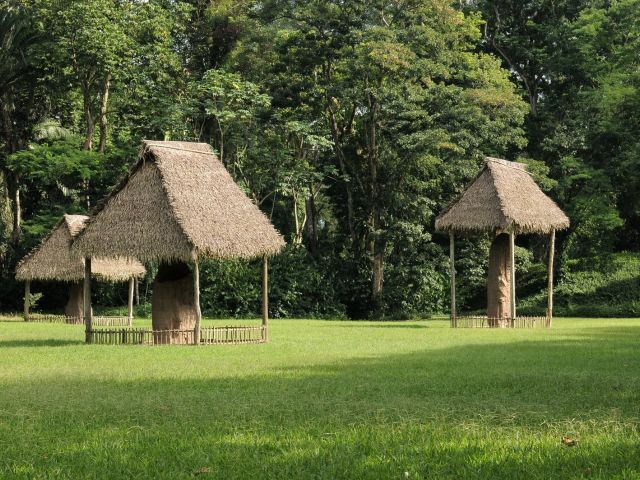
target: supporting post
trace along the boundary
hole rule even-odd
[[[131,328],[133,321],[133,310],[134,288],[134,278],[133,276],[129,278],[128,300],[128,323]]]
[[[84,297],[83,308],[85,328],[86,338],[86,343],[91,343],[92,318],[91,295],[91,257],[85,257],[84,268],[84,278],[83,291]]]
[[[194,258],[194,270],[193,274],[194,288],[194,301],[196,312],[196,316],[194,332],[194,341],[195,345],[200,345],[201,331],[201,315],[199,287],[199,268],[198,259],[196,255]]]
[[[455,259],[455,243],[454,234],[452,230],[450,233],[450,265],[451,299],[451,327],[456,327],[457,325],[456,296],[456,282]]]
[[[515,322],[516,316],[516,288],[515,265],[515,234],[512,230],[509,235],[510,239],[510,302],[510,309],[511,323]]]
[[[138,306],[140,305],[139,290],[139,280],[138,278],[134,278],[135,292],[135,305]]]
[[[555,240],[555,229],[553,229],[550,234],[550,242],[548,260],[548,287],[547,310],[548,325],[550,328],[552,324],[553,314],[553,266],[554,262]]]
[[[264,342],[268,342],[268,260],[266,255],[263,256],[262,271],[262,316],[263,338]]]
[[[24,302],[24,306],[23,317],[25,322],[29,320],[30,298],[30,280],[26,280],[25,283]]]

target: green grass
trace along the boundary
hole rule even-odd
[[[224,346],[84,346],[82,326],[16,323],[5,318],[0,324],[0,478],[144,478],[289,479],[520,478],[640,478],[640,319],[593,320],[557,319],[553,330],[450,330],[442,320],[395,323],[272,320],[268,345]],[[560,444],[563,434],[579,440],[572,449]],[[209,473],[196,474],[204,466]]]

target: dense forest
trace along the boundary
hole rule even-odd
[[[403,318],[445,311],[448,307],[447,237],[434,233],[434,217],[477,172],[486,154],[526,163],[542,188],[569,214],[572,227],[558,235],[557,279],[569,291],[602,277],[619,279],[603,293],[604,303],[629,302],[618,314],[640,314],[640,280],[636,253],[640,243],[640,0],[471,0],[454,2],[442,0],[151,0],[0,0],[0,310],[19,310],[23,287],[14,279],[16,263],[47,234],[63,213],[88,213],[134,163],[142,138],[209,142],[238,183],[284,235],[289,247],[272,261],[271,313],[275,316],[322,316],[362,318]],[[249,316],[259,311],[259,265],[243,261],[210,261],[203,266],[202,306],[207,315]],[[482,306],[488,238],[468,237],[459,244],[460,300],[468,310]],[[524,283],[518,294],[532,310],[544,284],[545,238],[519,237],[518,268]],[[41,284],[39,308],[60,308],[66,299],[62,285]],[[126,286],[102,285],[96,290],[97,303],[104,306],[123,304]],[[147,265],[150,273],[140,286],[142,302],[149,297],[155,266]]]

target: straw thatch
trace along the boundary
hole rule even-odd
[[[86,225],[89,217],[82,215],[65,215],[39,245],[20,261],[16,270],[16,279],[21,280],[47,280],[78,281],[84,278],[84,260],[71,255],[71,246],[75,238],[82,232]],[[103,280],[112,281],[123,281],[133,276],[140,277],[145,274],[145,268],[139,261],[122,258],[96,258],[92,265],[92,271],[95,276]]]
[[[284,245],[284,241],[268,219],[238,186],[207,144],[183,142],[144,141],[139,160],[128,176],[104,201],[74,244],[73,251],[81,256],[110,256],[119,255],[148,260],[165,261],[188,261],[198,256],[221,258],[241,257],[248,258],[277,253]]]
[[[569,219],[553,200],[544,194],[527,171],[524,164],[486,157],[484,167],[474,180],[465,189],[436,219],[436,229],[441,231],[468,232],[548,233],[553,230],[563,229],[569,227]]]

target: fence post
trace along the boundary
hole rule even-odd
[[[510,314],[512,321],[515,321],[516,315],[516,288],[515,265],[515,234],[512,230],[509,234],[510,240],[510,272],[511,276],[510,287]]]
[[[553,266],[554,262],[555,240],[555,229],[552,229],[550,235],[550,242],[548,260],[548,288],[547,311],[547,317],[546,322],[548,323],[548,327],[552,327],[553,309]]]
[[[91,294],[91,258],[86,256],[84,267],[84,303],[83,308],[86,338],[86,343],[91,343],[92,319]]]
[[[134,289],[134,278],[133,276],[129,279],[128,302],[128,323],[129,327],[131,327],[133,323],[133,311]]]
[[[194,343],[198,346],[200,343],[201,317],[199,287],[199,270],[198,259],[197,255],[194,255],[194,300],[196,312],[196,319],[194,331]]]
[[[262,268],[262,331],[263,339],[265,343],[268,341],[268,274],[268,261],[266,253],[263,257]]]
[[[453,231],[450,231],[450,278],[451,286],[450,284],[451,292],[451,326],[456,328],[457,324],[456,297],[456,281],[455,258],[455,242],[454,235]]]
[[[24,307],[23,316],[25,322],[29,320],[30,297],[30,280],[26,280],[25,283],[24,303]]]

